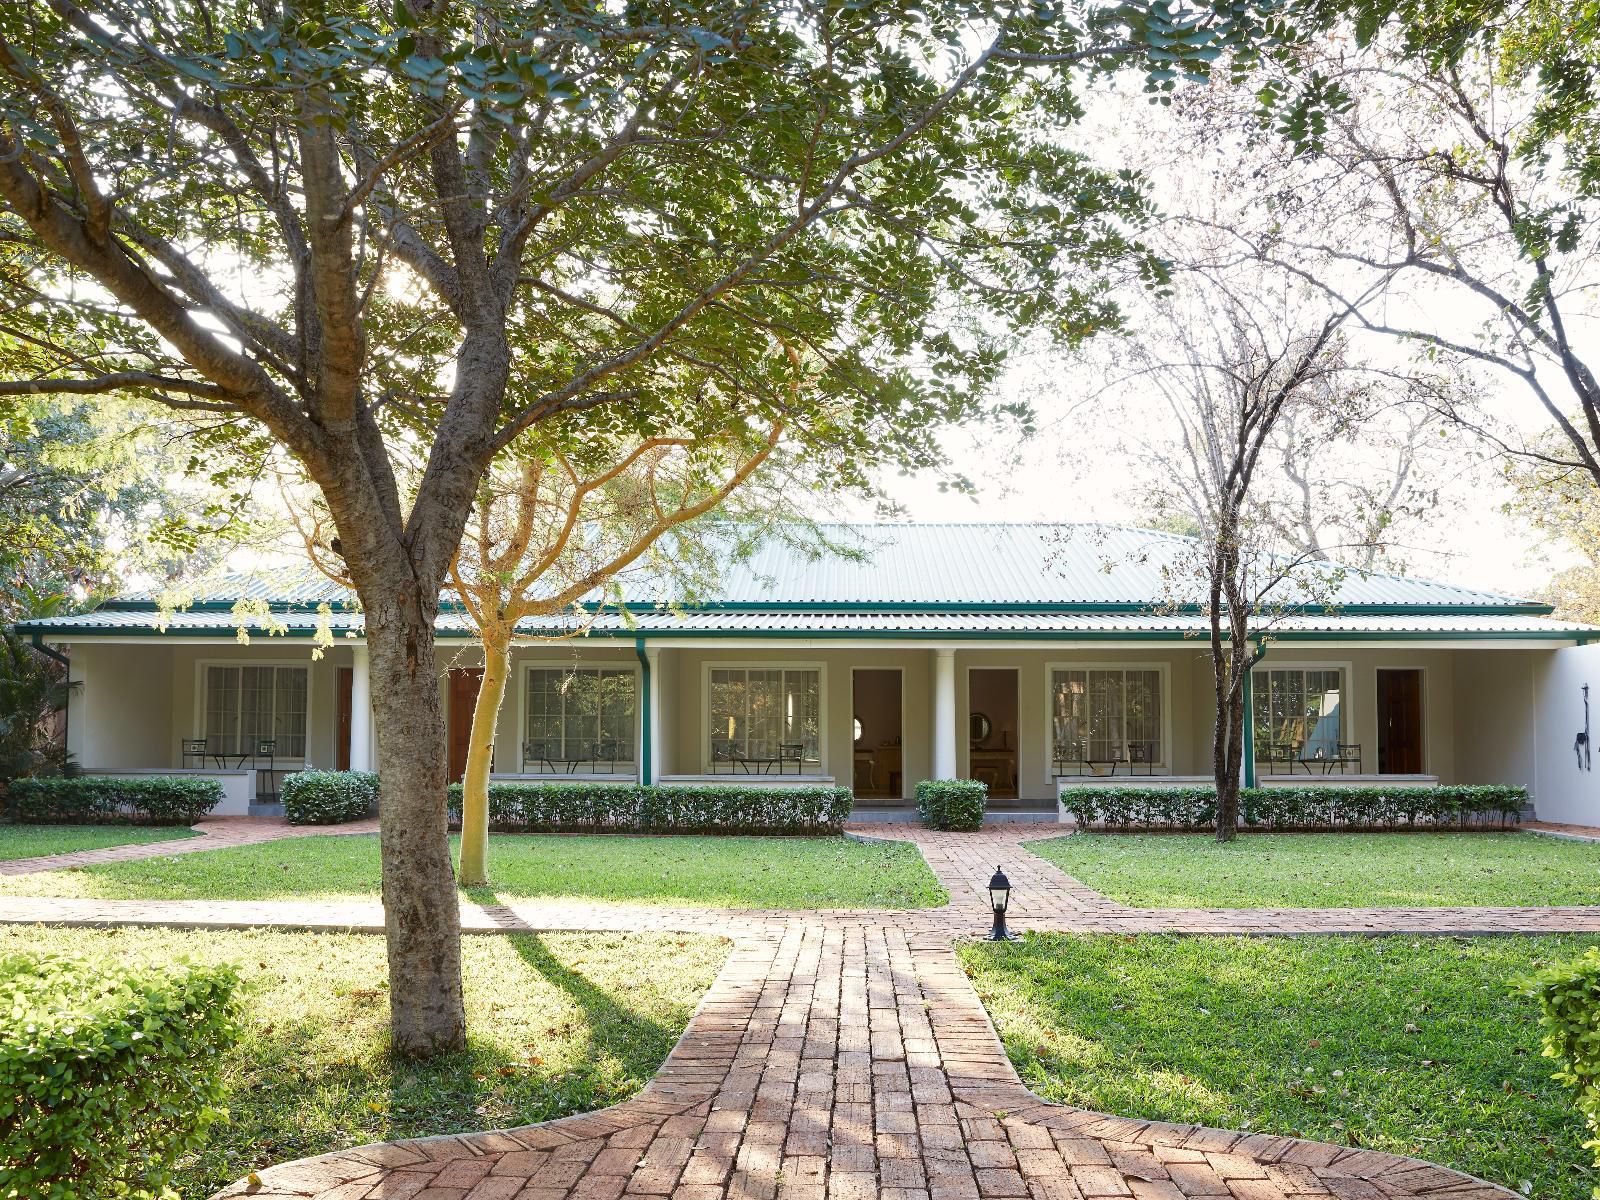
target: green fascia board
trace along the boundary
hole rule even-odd
[[[933,615],[937,614],[1056,615],[1199,615],[1205,611],[1200,605],[1157,606],[1149,603],[1066,603],[1051,605],[1020,603],[781,603],[727,602],[674,606],[637,602],[618,604],[589,603],[579,606],[586,612],[662,613],[675,611],[690,614],[729,613],[843,615]],[[1550,615],[1553,606],[1531,602],[1503,604],[1355,604],[1326,606],[1308,605],[1287,607],[1278,611],[1286,615],[1317,616],[1339,615],[1448,616]],[[103,610],[154,613],[162,610],[153,602],[112,600],[100,606]],[[236,601],[200,601],[173,612],[232,612]],[[269,602],[273,614],[318,613],[319,604]],[[357,605],[329,601],[334,612],[356,612]],[[440,612],[463,612],[458,601],[441,602]]]
[[[614,631],[588,631],[580,637],[641,642],[727,639],[841,641],[857,640],[1038,642],[1111,641],[1198,643],[1206,633],[1170,630],[1010,631],[984,630],[824,630],[686,630],[641,632],[622,628]],[[1310,630],[1270,632],[1264,636],[1268,642],[1435,641],[1557,641],[1583,643],[1591,639],[1592,634],[1569,630],[1407,630],[1351,631]],[[163,630],[137,627],[103,629],[30,623],[19,632],[71,640],[110,638],[185,638],[237,642],[235,630]],[[250,636],[265,639],[312,639],[316,629],[291,629],[281,632],[255,631]],[[439,630],[439,640],[473,640],[476,635],[468,630]],[[551,635],[571,640],[569,631]],[[330,649],[349,639],[339,636]],[[519,637],[538,637],[533,632]]]

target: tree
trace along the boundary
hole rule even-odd
[[[1306,288],[1264,274],[1248,280],[1248,291],[1215,272],[1178,275],[1174,295],[1156,306],[1155,320],[1134,345],[1128,382],[1154,389],[1164,403],[1167,419],[1150,425],[1172,431],[1170,439],[1145,447],[1155,471],[1153,505],[1157,522],[1197,529],[1192,556],[1177,559],[1166,582],[1172,604],[1198,602],[1207,619],[1214,699],[1212,770],[1216,788],[1216,839],[1230,842],[1237,834],[1246,724],[1246,679],[1276,618],[1308,602],[1328,597],[1341,574],[1322,560],[1323,546],[1305,547],[1285,538],[1280,500],[1262,495],[1286,418],[1304,424],[1348,413],[1352,402],[1350,372],[1341,333],[1350,311],[1319,304]]]
[[[226,496],[215,494],[206,481],[183,478],[183,459],[174,449],[182,432],[143,405],[132,403],[90,404],[80,400],[27,396],[0,399],[0,623],[21,618],[54,595],[80,603],[95,595],[112,592],[133,575],[168,576],[198,552],[212,554],[252,531]]]
[[[3,318],[34,359],[0,394],[138,392],[180,411],[241,423],[255,455],[290,454],[325,499],[366,618],[384,799],[380,817],[393,1046],[419,1056],[464,1045],[457,902],[446,835],[444,733],[435,680],[434,617],[483,471],[522,435],[557,422],[574,439],[595,428],[647,439],[703,405],[742,415],[757,428],[784,420],[797,445],[838,447],[848,485],[882,462],[934,463],[938,427],[971,414],[1001,364],[1007,329],[1040,324],[1069,342],[1114,322],[1107,273],[1161,274],[1125,233],[1148,214],[1135,174],[1098,171],[1061,136],[1080,113],[1079,72],[1135,63],[1159,95],[1230,50],[1275,43],[1269,0],[1201,7],[940,3],[573,6],[505,0],[402,0],[383,12],[344,0],[259,4],[242,0],[27,0],[0,9],[0,243],[12,306]],[[800,354],[808,386],[798,407],[789,396],[794,366],[764,351],[775,332]],[[414,490],[397,483],[396,454],[425,463]]]
[[[59,772],[68,762],[54,726],[55,718],[66,706],[69,686],[64,669],[42,656],[11,631],[0,630],[0,790],[11,779],[43,773]]]
[[[1551,7],[1425,0],[1419,3],[1362,3],[1355,7],[1366,48],[1354,52],[1337,43],[1323,47],[1313,62],[1344,96],[1312,155],[1282,144],[1263,181],[1262,220],[1234,231],[1246,256],[1265,256],[1326,290],[1337,302],[1386,288],[1388,304],[1362,307],[1358,326],[1405,342],[1430,361],[1480,367],[1517,383],[1542,409],[1561,436],[1531,439],[1475,407],[1444,406],[1440,414],[1506,453],[1582,471],[1600,487],[1600,376],[1584,335],[1600,257],[1600,151],[1589,67],[1577,78],[1566,75],[1578,59],[1595,57],[1592,6],[1574,42],[1558,51],[1532,15]],[[1245,96],[1228,98],[1237,121],[1252,121]]]

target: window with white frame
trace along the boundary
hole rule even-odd
[[[1263,762],[1337,758],[1340,744],[1346,740],[1343,730],[1346,688],[1343,669],[1336,666],[1257,668],[1252,675],[1252,716],[1257,760]]]
[[[765,668],[712,667],[708,674],[709,756],[710,765],[740,761],[770,763],[797,756],[801,765],[820,769],[821,684],[819,668],[769,667]]]
[[[308,696],[308,668],[303,665],[244,665],[208,664],[205,669],[204,729],[209,753],[221,756],[254,754],[262,741],[274,741],[276,757],[304,758],[306,751]]]
[[[1163,765],[1167,760],[1162,717],[1162,671],[1149,668],[1062,668],[1051,671],[1051,714],[1054,759],[1058,762],[1095,761],[1131,761]]]
[[[562,771],[587,767],[599,769],[631,769],[635,759],[635,734],[638,708],[636,672],[630,668],[550,667],[534,666],[527,671],[524,771]]]

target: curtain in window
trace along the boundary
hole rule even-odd
[[[708,700],[712,762],[732,757],[760,760],[777,760],[783,746],[799,745],[802,762],[820,766],[820,673],[814,669],[762,668],[713,668],[710,672]]]
[[[1280,759],[1290,754],[1305,758],[1336,758],[1338,745],[1343,740],[1342,717],[1343,671],[1337,668],[1307,669],[1256,669],[1252,681],[1254,735],[1258,760]]]
[[[252,756],[262,740],[276,741],[275,756],[301,758],[306,755],[308,672],[304,666],[257,665],[243,666],[213,665],[205,669],[205,735],[212,753],[227,756]]]
[[[1118,669],[1068,669],[1052,671],[1051,718],[1055,758],[1063,760],[1138,761],[1161,763],[1167,761],[1162,724],[1161,674],[1158,670]]]
[[[530,667],[527,690],[526,739],[530,753],[524,767],[538,770],[540,755],[555,761],[581,762],[601,757],[620,764],[633,762],[637,714],[636,675],[631,669]]]

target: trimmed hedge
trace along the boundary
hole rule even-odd
[[[1575,1104],[1593,1136],[1583,1144],[1596,1155],[1596,1164],[1600,1167],[1600,948],[1592,947],[1579,959],[1550,967],[1521,982],[1521,991],[1539,1002],[1544,1029],[1543,1054],[1559,1063],[1552,1077],[1572,1090]],[[1600,1186],[1591,1193],[1600,1200]]]
[[[490,828],[505,831],[806,834],[838,834],[849,815],[854,797],[848,788],[825,786],[768,788],[746,785],[652,786],[624,783],[541,783],[507,782],[490,784],[488,791]],[[448,805],[452,823],[459,823],[462,804],[461,784],[450,786]]]
[[[224,793],[221,783],[215,779],[186,776],[147,776],[123,778],[90,775],[16,779],[7,786],[7,800],[13,819],[23,823],[77,824],[192,824],[221,803]]]
[[[236,976],[228,967],[129,966],[57,956],[22,954],[0,959],[0,1007],[8,1016],[0,1026],[0,1196],[77,1200],[143,1200],[174,1195],[166,1188],[178,1159],[201,1144],[209,1127],[225,1118],[220,1056],[237,1039]]]
[[[925,826],[938,830],[971,831],[979,829],[982,824],[987,802],[987,785],[981,781],[966,779],[920,780],[915,787],[918,812]]]
[[[1528,800],[1525,789],[1506,785],[1362,786],[1303,785],[1240,790],[1240,826],[1264,830],[1504,829],[1517,825]],[[1215,824],[1215,790],[1211,787],[1106,787],[1061,787],[1058,802],[1085,829],[1096,825],[1115,830],[1152,829],[1202,829]]]
[[[355,771],[307,770],[286,775],[281,785],[280,794],[286,820],[292,824],[336,824],[359,820],[371,814],[377,804],[379,791],[377,774],[371,772]]]

